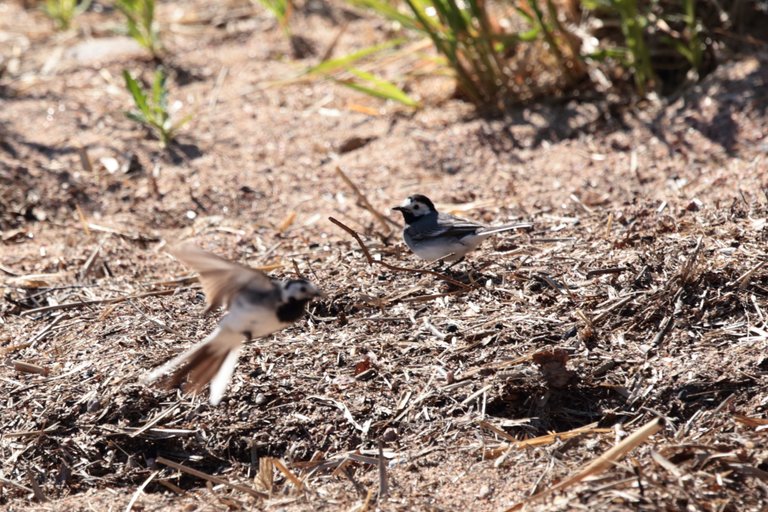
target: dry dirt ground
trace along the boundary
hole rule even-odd
[[[122,114],[131,104],[119,76],[124,67],[149,78],[154,64],[124,42],[97,56],[91,38],[112,37],[121,20],[115,12],[86,13],[76,33],[59,34],[41,13],[10,1],[0,4],[0,41],[5,74],[0,79],[0,267],[4,288],[0,308],[0,507],[8,510],[237,510],[502,510],[560,482],[657,416],[665,418],[665,428],[604,471],[528,504],[528,510],[668,510],[761,511],[768,505],[768,270],[765,257],[768,211],[768,52],[733,60],[670,102],[611,116],[601,105],[572,103],[525,108],[503,120],[478,119],[467,105],[447,97],[441,84],[423,86],[428,106],[414,113],[317,80],[277,83],[296,76],[319,57],[292,58],[289,42],[263,10],[246,2],[162,2],[159,14],[173,99],[195,114],[171,155]],[[243,263],[275,266],[274,275],[306,274],[328,293],[298,325],[247,347],[222,405],[211,408],[206,397],[141,386],[140,376],[210,332],[221,313],[204,314],[200,285],[164,249],[184,239]],[[413,192],[427,193],[444,208],[490,223],[524,219],[536,224],[529,232],[495,238],[452,274],[462,286],[425,274],[369,266],[355,240],[327,219],[331,215],[358,232],[374,256],[394,265],[429,269],[405,251],[396,225],[378,222],[336,172],[340,165],[377,211],[400,223],[388,210]],[[344,23],[349,23],[334,52],[339,55],[386,38],[382,22],[350,14],[338,4],[307,3],[295,17],[294,31],[308,36],[321,56]],[[158,460],[203,472],[196,477]]]

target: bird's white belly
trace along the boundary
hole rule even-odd
[[[230,311],[221,320],[220,325],[225,328],[233,331],[243,333],[247,332],[251,334],[252,338],[256,338],[270,334],[285,327],[287,324],[279,321],[274,310],[270,308],[257,306],[250,304],[246,307],[242,307],[235,303]]]
[[[417,242],[412,241],[409,236],[404,238],[410,249],[418,256],[423,259],[432,261],[442,259],[446,261],[455,261],[465,256],[467,252],[475,248],[479,240],[473,240],[480,237],[471,236],[460,239],[447,240],[443,239],[433,240],[424,240]]]

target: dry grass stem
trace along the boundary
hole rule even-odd
[[[131,512],[133,508],[137,501],[143,493],[145,489],[150,482],[154,480],[161,471],[162,470],[154,470],[150,475],[136,490],[128,504],[125,509],[125,512]]]
[[[45,376],[49,376],[49,369],[28,362],[18,361],[14,361],[14,367],[17,372],[24,373],[28,373],[40,375]]]
[[[272,463],[274,467],[278,469],[295,488],[300,490],[304,487],[304,483],[292,472],[291,472],[283,462],[278,459],[272,459]]]
[[[538,493],[507,509],[509,511],[519,510],[527,504],[547,496],[559,490],[565,489],[581,481],[590,476],[601,472],[615,464],[631,451],[647,441],[652,436],[660,431],[664,425],[664,420],[657,418],[647,423],[613,447],[608,450],[585,466],[575,474],[547,489]]]
[[[230,488],[235,489],[258,498],[264,498],[268,496],[245,485],[230,482],[224,479],[174,462],[162,457],[157,457],[156,462],[190,475],[213,483],[223,485]]]

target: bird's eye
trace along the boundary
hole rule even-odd
[[[307,290],[306,286],[301,286],[300,290],[302,293],[306,293],[307,291]]]
[[[419,209],[419,205],[417,204],[413,206],[414,211],[415,210],[418,210]]]

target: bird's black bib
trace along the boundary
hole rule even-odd
[[[301,318],[305,311],[305,306],[309,300],[302,300],[290,299],[289,301],[279,306],[276,312],[278,318],[281,322],[290,323],[295,321]]]

